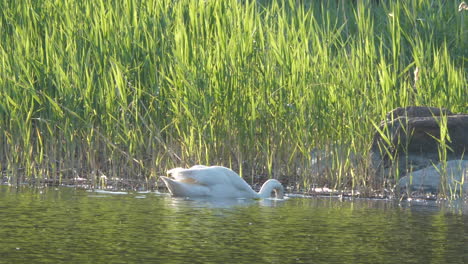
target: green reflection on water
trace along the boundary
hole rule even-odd
[[[467,263],[468,221],[467,215],[433,205],[415,204],[408,206],[398,206],[395,202],[385,201],[359,200],[342,202],[333,198],[291,198],[284,201],[262,200],[239,200],[217,201],[174,199],[164,195],[153,193],[110,194],[103,192],[89,192],[72,188],[26,189],[19,190],[0,185],[0,263],[150,263],[397,263]]]

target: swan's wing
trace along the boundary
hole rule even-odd
[[[177,168],[169,170],[168,172],[174,179],[178,181],[189,182],[210,186],[219,185],[217,184],[231,186],[237,189],[243,190],[251,188],[238,174],[231,170],[225,167],[219,166],[213,166],[209,167],[200,165],[196,165],[188,169],[181,168]]]
[[[161,178],[166,185],[170,192],[173,196],[186,197],[201,197],[209,195],[210,191],[210,189],[206,186],[194,184],[187,183],[179,181],[176,181],[172,179],[167,177],[161,176]]]
[[[167,175],[171,176],[174,180],[179,180],[184,179],[179,176],[180,175],[182,171],[186,170],[185,168],[177,167],[178,168],[174,168],[167,171]]]
[[[168,172],[175,181],[185,184],[189,184],[192,186],[207,187],[209,195],[219,197],[256,197],[257,193],[253,191],[251,187],[235,172],[227,168],[219,166],[213,166],[209,167],[198,165],[188,169],[178,168],[169,170]]]
[[[168,175],[172,175],[175,178],[179,176],[182,177],[187,177],[183,175],[185,174],[189,175],[190,173],[184,171],[188,171],[193,169],[195,170],[199,169],[208,168],[207,166],[201,165],[195,165],[188,169],[179,167],[168,170],[167,173]]]
[[[222,169],[220,170],[213,167],[209,167],[201,165],[197,165],[188,169],[180,168],[175,168],[168,171],[167,173],[173,177],[177,181],[200,184],[203,185],[212,186],[218,184],[226,184],[227,182],[226,177]]]
[[[255,193],[249,184],[242,178],[236,173],[231,170],[226,171],[226,172],[228,175],[229,176],[225,178],[229,181],[229,184],[236,188],[238,191],[250,193]]]
[[[190,177],[190,173],[187,173],[186,171],[191,169],[187,169],[178,167],[179,168],[174,168],[172,169],[167,171],[167,175],[171,176],[175,181],[189,183],[195,183],[195,180]]]
[[[190,168],[191,169],[197,169],[208,168],[208,166],[202,165],[195,165]]]
[[[178,167],[176,168],[174,168],[167,171],[168,176],[169,175],[175,173],[180,170],[186,170],[184,168]]]
[[[223,196],[236,197],[246,197],[248,198],[253,197],[257,197],[257,193],[253,190],[249,184],[235,172],[228,168],[217,166],[213,166],[212,169],[218,172],[224,176],[222,177],[223,183],[217,186],[217,190],[218,189],[222,192],[226,192]]]

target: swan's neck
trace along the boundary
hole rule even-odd
[[[260,198],[268,198],[272,197],[272,192],[274,192],[274,194],[278,199],[282,199],[284,196],[284,189],[280,182],[276,180],[272,179],[271,179],[267,181],[266,181],[261,188],[259,193]]]

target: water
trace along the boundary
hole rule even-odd
[[[441,204],[421,201],[405,202],[366,200],[341,201],[336,198],[291,198],[284,200],[235,200],[219,201],[175,199],[163,194],[153,193],[129,193],[93,192],[71,188],[21,189],[0,186],[0,263],[399,263],[468,263],[468,212],[466,204]]]

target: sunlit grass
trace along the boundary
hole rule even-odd
[[[0,1],[0,147],[1,170],[13,182],[34,178],[66,179],[77,176],[98,179],[101,173],[114,177],[142,180],[162,174],[169,167],[197,164],[218,164],[232,167],[253,182],[252,175],[280,177],[294,185],[307,188],[311,184],[326,185],[336,188],[373,186],[367,156],[376,124],[393,108],[408,105],[425,105],[448,108],[454,112],[468,111],[466,21],[454,1],[383,1],[379,4],[365,1],[308,1],[259,1],[126,0],[122,1]],[[312,157],[320,152],[324,170],[317,170]],[[417,84],[413,73],[418,67]]]

